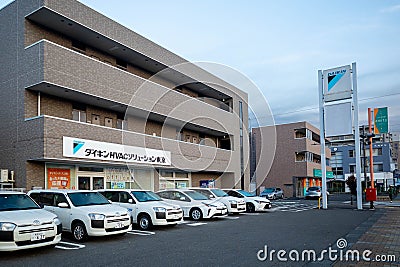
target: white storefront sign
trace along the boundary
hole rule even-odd
[[[324,101],[327,102],[351,98],[352,88],[351,81],[351,77],[350,72],[351,74],[350,64],[345,66],[339,67],[323,71],[324,85]]]
[[[129,163],[136,163],[160,165],[171,165],[171,155],[170,151],[165,151],[140,147],[130,146],[112,143],[101,142],[97,141],[63,136],[63,156],[66,157],[86,159],[122,162]]]

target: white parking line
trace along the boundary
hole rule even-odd
[[[245,215],[255,216],[259,216],[261,214],[259,213],[242,213]]]
[[[186,225],[192,226],[196,226],[205,225],[208,223],[197,222],[199,223],[190,223]]]
[[[239,219],[239,217],[226,217],[223,219],[233,219],[231,220]]]
[[[55,246],[55,248],[67,250],[75,250],[83,248],[85,248],[85,245],[81,244],[72,243],[61,241]],[[65,245],[67,246],[62,246]]]
[[[155,235],[155,232],[146,231],[136,230],[132,230],[127,232],[128,234],[139,235],[146,236],[151,235]]]

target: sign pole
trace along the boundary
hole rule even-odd
[[[322,181],[322,207],[323,209],[327,209],[327,193],[326,172],[326,165],[325,144],[325,133],[324,112],[324,107],[323,86],[323,77],[322,72],[320,69],[318,72],[318,78],[319,84],[318,88],[319,92],[319,98],[320,120],[320,145],[321,163],[321,167],[322,175],[321,173]]]
[[[356,65],[355,61],[353,64],[352,62],[352,72],[353,92],[354,114],[354,126],[355,143],[356,165],[356,170],[357,192],[357,208],[358,210],[362,210],[362,196],[361,175],[361,160],[360,155],[361,157],[360,148],[360,136],[359,127],[358,110],[359,112],[358,103],[357,78]]]
[[[374,177],[373,160],[373,147],[372,130],[372,119],[371,112],[372,112],[371,108],[368,108],[368,114],[369,132],[370,135],[369,139],[369,143],[370,163],[370,172],[371,188],[374,188]]]

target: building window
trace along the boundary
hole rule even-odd
[[[383,164],[374,164],[373,168],[375,173],[378,172],[383,172]]]
[[[74,121],[86,122],[86,112],[84,110],[74,109],[73,108],[72,115]]]
[[[349,156],[350,158],[354,158],[354,150],[349,150],[348,153],[349,151]]]
[[[112,118],[108,118],[106,117],[105,119],[104,126],[109,127],[113,127],[113,119]]]
[[[357,173],[356,172],[356,165],[349,165],[349,172],[353,174]]]
[[[337,167],[333,169],[332,170],[332,171],[334,175],[335,176],[339,176],[343,175],[343,168],[341,167]]]
[[[126,120],[121,119],[117,119],[116,126],[117,129],[126,130],[128,129],[127,125],[128,125]]]

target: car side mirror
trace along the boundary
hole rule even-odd
[[[210,198],[214,198],[214,196],[213,195],[209,195]]]
[[[114,203],[110,200],[107,201],[111,204]]]
[[[128,203],[133,204],[133,200],[132,199],[128,199]]]
[[[185,196],[184,198],[183,196],[179,198],[182,202],[183,201],[185,200]]]
[[[64,202],[62,202],[57,205],[59,208],[69,208],[69,205],[66,203]]]

